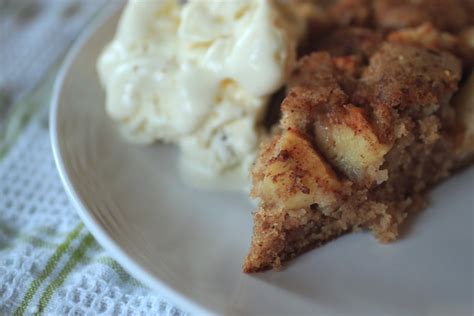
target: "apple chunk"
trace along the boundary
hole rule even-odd
[[[384,161],[384,157],[390,149],[391,145],[381,143],[362,109],[352,105],[345,105],[341,109],[334,113],[318,115],[314,127],[315,141],[318,147],[329,161],[349,178],[353,181],[369,185],[375,182],[379,183],[386,180],[386,171],[379,169]]]
[[[254,191],[254,195],[261,198],[266,203],[270,203],[282,208],[290,209],[306,208],[316,203],[321,209],[328,209],[336,203],[338,195],[343,186],[332,169],[317,152],[309,140],[302,134],[290,129],[275,137],[272,143],[262,153],[254,171],[256,181]]]

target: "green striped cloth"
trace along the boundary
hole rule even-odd
[[[47,80],[28,97],[14,106],[14,110],[4,122],[0,134],[0,315],[30,315],[34,314],[61,315],[182,315],[181,311],[171,305],[158,294],[153,292],[131,277],[98,245],[77,216],[64,191],[54,164],[49,138],[47,114],[53,75]]]

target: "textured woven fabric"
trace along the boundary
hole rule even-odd
[[[49,75],[46,80],[41,80],[51,69],[76,35],[107,0],[0,0],[0,315],[30,315],[34,314],[57,315],[183,315],[181,311],[170,304],[158,293],[153,292],[131,277],[98,245],[79,219],[65,192],[54,164],[49,137],[47,112],[54,75]],[[5,116],[5,107],[10,107],[9,115]],[[39,86],[34,92],[29,93],[34,86]]]
[[[24,95],[28,94],[37,84],[37,83],[57,61],[88,21],[113,1],[121,0],[0,0],[0,124],[3,114]]]
[[[98,245],[77,216],[64,190],[54,163],[49,138],[47,114],[47,106],[37,107],[38,103],[46,105],[51,84],[47,84],[29,100],[16,106],[22,110],[9,119],[10,133],[3,133],[1,140],[13,143],[0,157],[0,315],[9,315],[15,312],[28,315],[39,312],[49,315],[180,315],[180,311],[168,303],[158,294],[153,292],[131,277]]]

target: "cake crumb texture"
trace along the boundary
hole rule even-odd
[[[424,208],[426,191],[461,167],[471,163],[474,157],[474,77],[471,73],[470,61],[460,44],[463,27],[472,23],[472,16],[458,9],[446,10],[448,16],[434,23],[431,18],[438,8],[438,1],[423,1],[430,4],[429,9],[421,13],[414,1],[398,1],[399,5],[392,1],[376,1],[368,12],[358,5],[332,25],[339,25],[331,31],[319,37],[319,42],[304,46],[313,48],[299,60],[287,85],[287,92],[281,106],[282,116],[278,132],[267,142],[263,143],[252,172],[253,184],[252,195],[261,202],[254,215],[254,229],[251,248],[243,263],[243,272],[255,272],[270,268],[281,269],[283,263],[308,250],[319,246],[343,234],[363,229],[369,231],[382,243],[394,241],[399,237],[401,225],[409,214]],[[338,1],[336,6],[328,8],[331,15],[345,7],[371,1]],[[441,1],[446,5],[456,7],[459,1]],[[454,21],[451,13],[459,17]]]

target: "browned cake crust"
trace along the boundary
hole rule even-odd
[[[320,41],[324,40],[325,35],[329,33],[331,38],[340,44],[344,42],[342,38],[352,41],[364,40],[364,32],[353,38],[343,31],[339,39],[334,34],[334,30],[350,27],[366,28],[376,30],[380,34],[401,30],[403,38],[408,41],[410,37],[420,40],[424,37],[424,44],[443,46],[463,59],[469,59],[468,67],[472,67],[474,63],[474,13],[474,0],[332,0],[321,1],[301,0],[294,0],[313,4],[310,14],[305,15],[309,18],[307,40],[302,43],[300,50],[300,57],[320,48]],[[346,49],[350,48],[351,43],[347,42],[339,49]],[[441,36],[438,31],[444,32]]]
[[[383,28],[390,29],[398,29],[406,27],[414,27],[429,22],[439,29],[446,31],[458,32],[470,25],[474,24],[474,1],[470,0],[375,0],[373,4],[375,24]]]
[[[395,30],[408,27],[416,27],[424,23],[430,23],[440,30],[457,33],[474,24],[474,0],[336,0],[334,1],[316,1],[322,9],[326,11],[326,19],[331,20],[331,23],[340,27],[349,26],[355,26],[374,27],[384,30]]]
[[[318,44],[321,51],[302,58],[295,70],[288,86],[288,94],[282,104],[281,131],[263,146],[253,169],[253,196],[262,201],[254,216],[254,233],[250,251],[244,261],[243,271],[254,272],[269,268],[279,269],[283,262],[309,249],[320,245],[349,231],[363,229],[370,230],[380,242],[390,242],[398,237],[400,225],[409,213],[422,208],[426,190],[447,176],[458,166],[472,160],[474,153],[471,122],[467,118],[474,110],[472,105],[465,106],[466,102],[452,102],[462,77],[462,62],[444,46],[424,43],[421,39],[406,39],[397,34],[384,41],[379,33],[362,29],[338,30]],[[473,98],[467,91],[459,99]],[[348,41],[339,38],[349,37]]]

